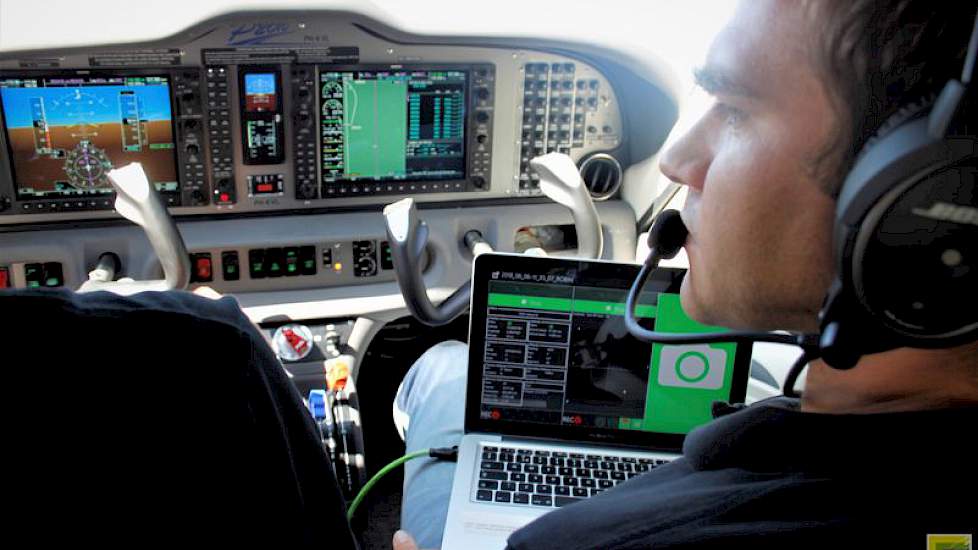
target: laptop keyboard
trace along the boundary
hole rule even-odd
[[[479,501],[543,507],[560,507],[594,495],[669,462],[665,459],[641,458],[608,454],[586,454],[500,446],[485,446],[481,447],[480,465],[475,500]]]

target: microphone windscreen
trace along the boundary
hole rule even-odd
[[[648,236],[648,245],[650,250],[654,250],[661,259],[671,259],[677,254],[685,242],[688,235],[688,230],[681,218],[679,211],[671,208],[660,213],[654,221]]]

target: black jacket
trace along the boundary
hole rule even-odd
[[[587,500],[554,511],[513,534],[508,541],[512,549],[568,548],[662,548],[770,549],[927,548],[926,534],[978,534],[978,408],[965,408],[872,415],[836,415],[801,413],[796,400],[777,398],[761,402],[695,430],[684,443],[684,457]]]
[[[344,503],[309,415],[270,348],[231,298],[213,301],[182,292],[144,293],[127,299],[102,292],[84,295],[47,290],[43,291],[0,291],[1,339],[4,381],[2,402],[4,531],[8,540],[22,540],[25,546],[172,547],[346,548],[356,546],[344,516]]]

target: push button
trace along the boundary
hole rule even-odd
[[[265,251],[262,249],[253,249],[248,252],[249,260],[249,271],[251,279],[260,279],[266,277],[265,262]]]
[[[10,281],[9,268],[5,266],[0,266],[0,289],[5,288],[10,288]]]
[[[299,252],[297,247],[287,247],[283,249],[285,272],[285,276],[298,276],[300,273]]]
[[[44,274],[44,287],[58,287],[63,286],[63,272],[61,263],[57,262],[50,262],[43,264]]]
[[[384,240],[381,244],[380,254],[380,258],[381,268],[384,270],[390,270],[394,269],[392,254],[392,250],[389,242]]]
[[[41,288],[44,278],[44,273],[43,264],[37,263],[24,264],[25,276],[25,283],[27,288]]]
[[[299,272],[303,275],[315,275],[317,271],[317,266],[315,250],[315,246],[303,246],[298,249]]]
[[[224,251],[221,256],[222,264],[222,271],[223,279],[227,281],[234,281],[239,280],[240,276],[239,263],[239,259],[237,251]]]
[[[268,277],[281,277],[285,269],[284,264],[284,259],[283,250],[280,248],[270,248],[265,250],[265,269]]]
[[[212,261],[210,253],[197,253],[191,255],[191,262],[193,267],[192,272],[191,282],[211,282],[213,278]]]

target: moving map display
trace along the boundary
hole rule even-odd
[[[321,171],[324,184],[347,184],[359,181],[430,180],[464,179],[465,173],[465,112],[467,72],[451,70],[405,70],[370,71],[323,71],[320,75],[321,141]]]
[[[44,199],[102,195],[114,192],[107,178],[108,171],[135,162],[141,163],[150,181],[161,191],[178,191],[168,77],[161,76],[79,76],[65,77],[0,78],[0,97],[7,142],[13,164],[14,180],[18,199]]]

